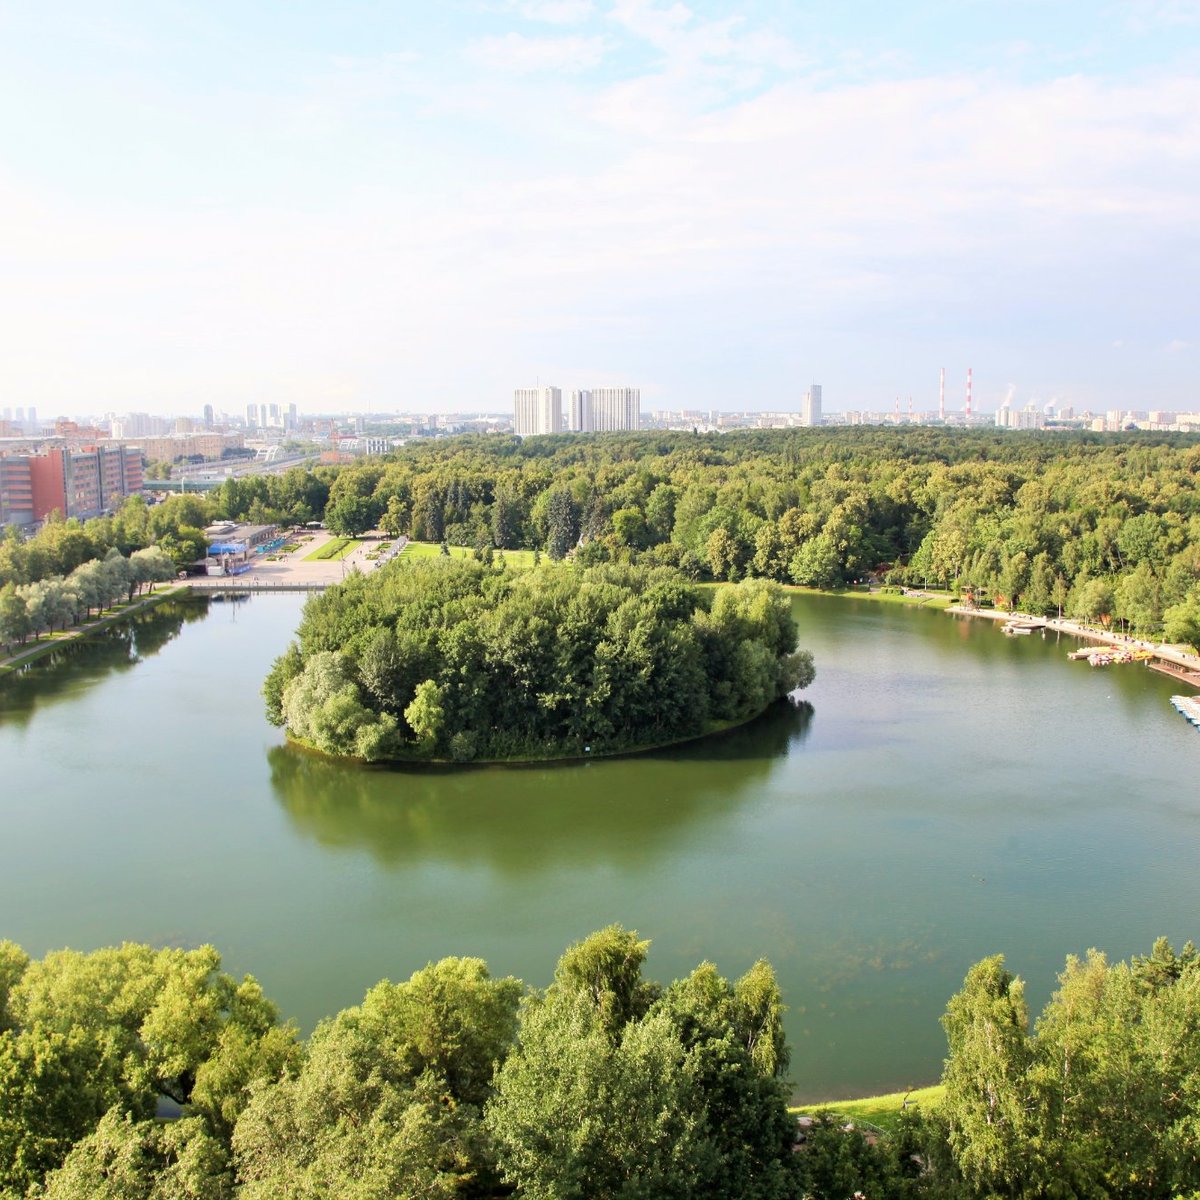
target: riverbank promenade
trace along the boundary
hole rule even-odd
[[[376,553],[383,534],[369,534],[358,541],[351,552],[344,557],[329,559],[312,559],[313,555],[335,538],[323,530],[290,553],[271,560],[264,557],[254,560],[252,568],[240,574],[223,576],[192,576],[182,582],[197,593],[271,591],[320,591],[342,582],[354,570],[368,573],[380,560],[366,557]]]
[[[1043,618],[1025,613],[972,608],[956,604],[945,610],[948,614],[980,618],[1007,623],[1029,622],[1047,630],[1098,643],[1126,649],[1142,649],[1154,655],[1152,665],[1159,664],[1172,668],[1166,672],[1200,689],[1200,655],[1190,652],[1186,647],[1138,639],[1128,635],[1098,629],[1064,618]]]

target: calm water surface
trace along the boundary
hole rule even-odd
[[[804,707],[779,712],[725,738],[647,757],[554,768],[405,772],[333,765],[288,749],[262,716],[259,683],[297,624],[303,597],[283,595],[162,609],[0,684],[0,932],[36,954],[67,944],[83,949],[125,940],[219,946],[230,970],[252,972],[302,1026],[359,1000],[367,986],[448,954],[482,955],[495,971],[544,986],[563,947],[614,920],[653,938],[648,974],[667,981],[708,957],[731,977],[766,955],[785,989],[796,1095],[829,1098],[935,1080],[945,1049],[937,1019],[970,963],[1002,951],[1040,1007],[1065,956],[1097,945],[1116,957],[1147,950],[1156,936],[1199,937],[1200,736],[1168,707],[1172,682],[1136,666],[1097,671],[1065,659],[1068,641],[1004,638],[989,624],[858,600],[797,597],[796,613],[819,670]]]

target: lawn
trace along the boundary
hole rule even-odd
[[[401,553],[401,557],[435,557],[441,555],[441,547],[439,543],[418,542],[409,541]],[[498,550],[493,553],[498,557],[502,554],[507,565],[517,568],[533,567],[534,550]],[[468,558],[473,556],[474,549],[458,546],[449,547],[450,556],[456,558]],[[548,556],[542,554],[542,562],[549,562]]]
[[[306,555],[303,561],[324,561],[335,560],[343,558],[352,552],[358,544],[357,538],[333,538],[316,550]]]
[[[828,1111],[849,1121],[865,1123],[889,1132],[894,1131],[904,1110],[904,1102],[907,1097],[909,1107],[922,1111],[928,1111],[936,1107],[945,1091],[942,1085],[935,1086],[878,1096],[846,1101],[835,1101],[801,1106],[790,1110],[795,1114],[814,1114],[820,1111]]]
[[[897,592],[888,592],[878,589],[869,592],[865,587],[850,587],[838,589],[824,589],[787,585],[786,590],[796,592],[859,598],[871,601],[937,609],[947,608],[956,598],[949,593],[940,593],[928,592],[904,595]]]

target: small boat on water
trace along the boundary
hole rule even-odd
[[[1194,726],[1200,729],[1200,697],[1188,697],[1178,695],[1171,697],[1171,704]]]
[[[1008,622],[1002,626],[1002,632],[1006,635],[1030,635],[1033,631],[1032,626],[1012,622]]]

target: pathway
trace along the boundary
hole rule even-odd
[[[1200,678],[1200,656],[1181,646],[1141,640],[1127,635],[1099,630],[1068,619],[1049,618],[1044,621],[1046,629],[1097,642],[1127,649],[1142,649],[1150,651],[1158,659],[1184,669]],[[1041,620],[1029,614],[1018,612],[1009,613],[990,609],[972,609],[960,605],[947,608],[947,613],[1004,621]]]
[[[119,610],[107,610],[99,616],[70,629],[24,645],[18,652],[7,657],[0,657],[0,669],[19,667],[43,654],[124,618],[143,609],[157,604],[177,593],[181,594],[186,590],[182,583],[152,584],[149,592]]]

